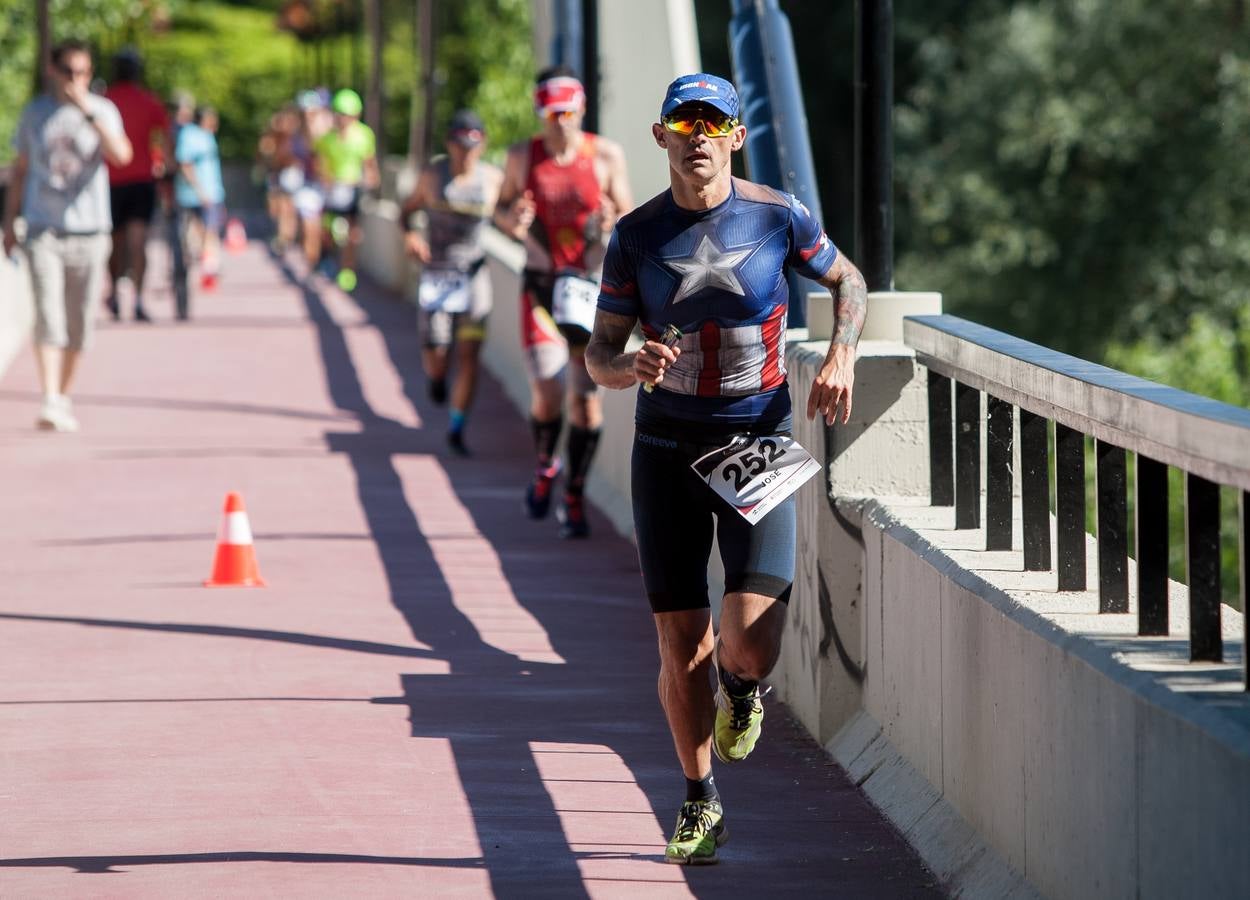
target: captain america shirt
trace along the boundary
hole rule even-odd
[[[608,313],[638,318],[647,339],[656,340],[670,322],[682,331],[681,353],[652,392],[639,391],[636,412],[638,426],[684,423],[737,426],[780,422],[789,418],[791,407],[785,367],[785,332],[789,298],[787,271],[791,269],[812,280],[827,274],[839,252],[807,208],[792,195],[734,177],[728,199],[710,210],[693,211],[680,208],[667,190],[617,222],[605,258],[598,308]]]

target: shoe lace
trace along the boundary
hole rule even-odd
[[[771,690],[771,686],[764,688],[757,687],[748,694],[740,697],[725,692],[730,701],[730,707],[729,714],[731,727],[736,730],[742,730],[748,728],[752,716],[762,712],[762,697]]]
[[[706,803],[689,802],[682,805],[680,813],[680,820],[677,830],[677,839],[682,842],[691,840],[711,830],[713,826],[713,819]]]

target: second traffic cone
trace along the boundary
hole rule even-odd
[[[238,217],[229,219],[226,226],[224,244],[227,250],[233,254],[241,253],[246,249],[247,243],[246,231],[243,223]]]
[[[241,494],[230,491],[226,496],[211,575],[203,584],[208,587],[236,586],[247,587],[264,587],[265,583],[259,573],[254,551],[251,529]]]

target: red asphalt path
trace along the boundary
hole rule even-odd
[[[364,288],[354,299],[253,247],[228,262],[220,291],[194,301],[194,322],[174,324],[168,301],[155,291],[154,326],[103,323],[84,363],[75,398],[80,435],[36,433],[36,382],[31,354],[24,351],[0,384],[0,897],[747,897],[780,896],[905,897],[935,894],[931,877],[899,837],[777,703],[770,704],[762,746],[748,763],[717,771],[732,832],[719,866],[688,870],[662,863],[663,844],[684,792],[655,692],[657,653],[633,548],[595,514],[591,541],[562,544],[552,522],[525,521],[519,500],[529,466],[527,426],[488,380],[469,424],[473,460],[450,459],[441,444],[446,414],[426,400],[411,307]],[[267,590],[205,589],[223,496],[232,489],[245,496]],[[511,298],[499,299],[500,315],[515,314]]]

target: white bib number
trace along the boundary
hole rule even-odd
[[[454,271],[426,270],[421,273],[418,288],[418,301],[421,308],[432,312],[439,311],[453,314],[468,311],[470,297],[470,279],[466,274]]]
[[[284,168],[279,172],[278,181],[280,187],[285,193],[293,194],[304,186],[304,172],[299,166],[289,166]]]
[[[583,277],[571,274],[558,276],[554,281],[552,300],[552,316],[557,325],[574,326],[582,328],[588,332],[593,332],[593,328],[599,290],[599,282]]]
[[[342,183],[333,183],[326,192],[326,205],[332,210],[346,210],[351,206],[356,196],[356,185]]]
[[[775,435],[759,437],[739,436],[731,443],[707,454],[691,464],[691,468],[718,494],[722,497],[745,519],[753,525],[795,491],[819,470],[820,466],[800,444],[788,436]]]

